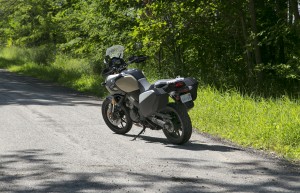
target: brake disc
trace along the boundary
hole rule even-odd
[[[114,110],[114,112],[112,107],[114,106],[111,104],[110,103],[107,111],[107,116],[109,120],[113,125],[117,126],[121,124],[121,118],[119,112],[119,111]]]

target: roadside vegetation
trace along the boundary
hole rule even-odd
[[[206,132],[219,137],[224,138],[239,144],[245,147],[252,147],[270,152],[276,152],[277,154],[289,159],[300,160],[300,104],[299,100],[292,100],[285,96],[278,98],[270,98],[266,99],[262,97],[253,97],[241,94],[235,90],[228,90],[222,92],[210,87],[204,87],[200,89],[195,105],[195,108],[190,112],[191,118],[193,122],[193,126],[203,132]]]
[[[83,92],[89,93],[98,96],[103,96],[104,92],[105,92],[103,86],[101,86],[103,79],[101,75],[95,73],[91,64],[85,59],[77,59],[71,58],[65,55],[56,55],[51,63],[41,63],[40,59],[45,60],[42,59],[44,54],[42,50],[37,51],[36,49],[23,49],[15,47],[5,48],[0,51],[0,68],[6,68],[12,72],[20,73],[38,78],[43,80],[60,83],[58,84],[69,87],[77,90]],[[42,54],[42,56],[38,56],[37,54]]]
[[[270,152],[274,152],[278,155],[293,161],[300,161],[300,105],[298,99],[291,99],[286,95],[276,98],[269,98],[254,96],[244,95],[233,89],[229,89],[221,91],[209,86],[202,85],[198,92],[198,97],[195,103],[195,108],[189,112],[193,123],[193,126],[202,132],[206,132],[241,145],[245,147],[252,147]],[[35,57],[33,57],[37,50],[15,48],[13,47],[0,50],[0,68],[6,68],[10,71],[32,76],[45,80],[50,81],[101,97],[105,96],[105,92],[101,86],[102,78],[99,74],[95,73],[91,65],[87,60],[71,58],[63,55],[57,55],[53,62],[48,64],[39,64]],[[151,75],[151,80],[158,78]]]
[[[13,72],[21,73],[50,81],[101,97],[106,93],[100,84],[103,80],[100,74],[104,66],[103,61],[106,48],[118,44],[125,46],[125,56],[144,54],[149,56],[149,60],[144,64],[135,66],[145,72],[152,82],[157,79],[181,76],[195,78],[201,83],[195,108],[190,112],[194,126],[201,131],[210,133],[245,146],[275,152],[279,155],[292,160],[300,160],[300,111],[299,107],[300,87],[300,17],[299,10],[300,0],[278,0],[274,1],[242,0],[223,1],[219,0],[166,0],[162,1],[146,0],[121,0],[117,1],[105,0],[98,1],[90,0],[0,0],[0,67],[8,69]]]

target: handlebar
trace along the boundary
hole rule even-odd
[[[148,59],[148,56],[141,55],[139,56],[131,56],[129,59],[129,63],[139,63],[143,62]]]
[[[111,67],[113,68],[106,68],[102,71],[102,75],[105,76],[109,76],[107,75],[113,74],[114,70],[115,72],[115,67]]]
[[[119,73],[126,69],[128,65],[128,64],[135,63],[139,63],[143,62],[148,59],[148,56],[141,55],[139,56],[132,56],[130,57],[128,62],[126,64],[125,61],[121,58],[114,58],[110,59],[106,57],[104,61],[105,61],[107,65],[108,63],[108,67],[103,70],[102,73],[103,76],[107,76],[115,73]],[[120,64],[118,62],[119,60]]]

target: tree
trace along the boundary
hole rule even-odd
[[[101,1],[83,0],[47,0],[43,1],[33,0],[1,0],[0,13],[1,19],[0,23],[1,43],[30,47],[54,45],[60,51],[73,57],[89,58],[92,64],[99,63],[102,59],[106,48],[114,44],[122,44],[127,47],[127,52],[138,54],[142,52],[152,57],[151,65],[142,67],[156,75],[165,77],[181,75],[182,76],[194,76],[208,84],[213,84],[218,87],[236,87],[242,90],[263,90],[267,88],[278,90],[284,90],[286,85],[296,90],[299,86],[300,74],[300,44],[299,1],[295,0],[260,1],[256,0],[230,0],[226,1],[218,0],[167,0],[163,1],[143,0],[123,0],[117,1],[105,0]],[[143,45],[142,50],[135,50],[136,45]]]

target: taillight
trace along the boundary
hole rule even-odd
[[[185,84],[185,83],[181,81],[177,82],[176,81],[175,86],[176,88],[180,88],[186,85]]]

